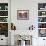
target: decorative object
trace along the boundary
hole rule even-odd
[[[38,17],[38,22],[46,22],[46,17]]]
[[[5,10],[8,10],[8,6],[5,6]]]
[[[45,15],[45,12],[42,12],[42,15]]]
[[[46,8],[46,3],[38,3],[38,10],[45,10]]]
[[[46,16],[46,11],[38,11],[38,16]]]
[[[46,29],[39,29],[39,37],[46,37]]]
[[[8,22],[8,19],[7,21],[8,17],[0,17],[0,22]]]
[[[1,7],[0,5],[0,9],[1,11]]]
[[[18,35],[15,35],[16,40],[15,41],[16,44],[22,46],[23,46],[30,45],[28,46],[32,45],[32,36],[30,35],[22,35],[16,34]],[[17,39],[17,43],[16,41]]]
[[[0,29],[3,30],[8,30],[8,23],[0,23]]]
[[[35,27],[32,25],[30,27],[29,25],[29,30],[34,30]]]
[[[11,30],[16,30],[16,25],[15,27],[13,23],[11,23]]]
[[[17,10],[17,20],[29,20],[29,10]]]
[[[0,11],[0,16],[8,16],[8,11]]]
[[[38,28],[46,28],[46,23],[41,23],[43,24],[39,23],[38,26]]]
[[[8,37],[8,23],[0,23],[0,35],[5,35],[5,37]]]

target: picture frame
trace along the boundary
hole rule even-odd
[[[17,10],[17,20],[29,20],[29,10]]]

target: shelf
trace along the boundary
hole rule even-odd
[[[46,29],[46,28],[37,28],[40,29]]]
[[[40,11],[46,11],[46,10],[37,10]]]
[[[46,23],[46,22],[37,22],[40,23]]]
[[[1,17],[9,17],[7,16],[0,16]]]
[[[46,37],[46,3],[38,3],[38,36],[41,37]]]
[[[1,23],[9,23],[7,22],[0,22]]]
[[[7,10],[0,10],[1,11],[9,11]]]
[[[1,32],[0,30],[0,35],[5,35],[5,37],[8,37],[8,22],[9,24],[8,19],[8,3],[0,3],[0,28]]]
[[[42,16],[37,16],[40,17],[46,17],[46,15]]]

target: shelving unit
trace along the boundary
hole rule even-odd
[[[0,3],[0,28],[1,32],[0,30],[0,35],[5,35],[5,37],[8,37],[8,3]]]
[[[39,37],[46,37],[46,3],[38,3],[38,25]],[[44,32],[44,33],[43,34],[43,32]]]

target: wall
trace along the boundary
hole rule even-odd
[[[12,22],[16,25],[16,29],[19,30],[28,30],[29,28],[29,26],[33,25],[31,24],[35,25],[35,28],[37,24],[34,23],[37,23],[37,2],[30,0],[18,0],[20,1],[16,0],[12,0],[11,3],[11,14],[12,18],[11,16],[11,22]],[[29,10],[29,20],[17,20],[17,10]],[[33,6],[33,4],[34,4],[34,5]]]
[[[23,31],[28,30],[29,26],[31,26],[33,24],[35,26],[35,29],[34,32],[36,32],[36,34],[35,33],[33,33],[34,38],[32,39],[33,40],[33,46],[40,46],[39,44],[42,44],[45,45],[43,44],[43,38],[38,38],[38,30],[37,30],[37,27],[38,27],[38,18],[37,17],[38,17],[38,3],[45,3],[46,2],[46,0],[11,0],[11,22],[14,23],[15,26],[16,26],[16,29],[18,29],[16,30],[17,31],[19,32],[18,30],[21,30],[22,33]],[[29,10],[29,20],[17,20],[17,10],[23,10],[24,9],[24,10]],[[22,31],[22,30],[24,30]],[[38,44],[38,43],[40,43]],[[37,36],[37,37],[36,36]],[[40,41],[41,40],[41,41]]]

